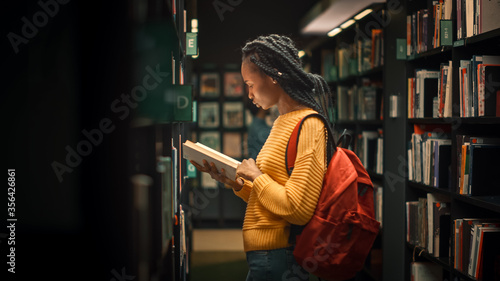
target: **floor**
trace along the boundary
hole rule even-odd
[[[243,248],[242,234],[241,229],[194,229],[192,237],[193,240],[192,244],[193,250],[191,256],[191,260],[190,281],[195,281],[218,280],[222,281],[227,280],[245,280],[247,275],[248,269]]]
[[[193,250],[191,254],[191,267],[189,277],[189,281],[210,281],[214,280],[221,281],[242,281],[246,280],[248,269],[246,258],[243,248],[242,232],[241,229],[194,229],[192,236],[192,246]],[[310,281],[318,281],[316,277],[310,276]]]

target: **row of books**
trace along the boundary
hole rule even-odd
[[[459,78],[460,117],[500,117],[500,56],[483,56],[475,55],[469,60],[461,60],[459,68]],[[452,61],[441,64],[439,70],[421,69],[415,70],[415,77],[408,78],[408,118],[419,118],[430,117],[439,118],[452,116],[452,76],[453,70]]]
[[[407,231],[406,240],[411,244],[426,250],[431,255],[435,257],[452,257],[454,268],[479,280],[499,280],[500,275],[494,270],[500,266],[499,254],[500,250],[500,219],[484,218],[460,218],[450,221],[450,202],[446,196],[439,194],[427,193],[427,197],[418,199],[418,201],[406,201]]]
[[[362,131],[358,136],[358,138],[356,142],[354,151],[355,151],[362,163],[367,170],[372,171],[378,174],[383,174],[383,139],[382,132],[372,131]]]
[[[348,77],[357,75],[383,65],[383,43],[383,29],[371,29],[371,39],[367,36],[350,44],[345,44],[333,50],[325,50],[322,55],[323,59],[322,75],[327,82],[335,82],[340,79],[344,79]]]
[[[500,117],[500,56],[475,55],[469,60],[461,60],[459,70],[460,115],[460,117],[470,117],[493,116]]]
[[[459,218],[453,221],[454,233],[454,268],[463,272],[479,280],[500,280],[500,274],[498,271],[500,264],[499,256],[500,250],[500,219]]]
[[[353,43],[346,46],[342,47],[337,50],[338,61],[337,65],[338,73],[338,79],[343,79],[358,74],[357,67],[357,63],[356,56],[357,52],[356,50],[357,44]]]
[[[369,62],[370,62],[369,69],[366,63],[364,64],[358,63],[358,71],[361,72],[369,70],[383,65],[384,55],[383,51],[384,47],[383,33],[383,29],[371,29],[371,50]],[[361,57],[361,61],[367,61],[365,55]],[[368,41],[367,39],[363,41]]]
[[[407,16],[407,55],[409,56],[421,53],[437,47],[441,46],[440,38],[441,28],[441,20],[451,20],[452,12],[452,0],[446,0],[442,1],[433,1],[432,8],[419,10]]]
[[[452,63],[451,61],[441,64],[439,70],[419,69],[415,71],[415,77],[408,78],[408,83],[407,87],[408,91],[408,118],[419,118],[430,117],[439,118],[452,116]]]
[[[451,141],[446,134],[438,130],[431,132],[422,130],[419,125],[415,125],[408,151],[408,180],[438,188],[447,189],[451,184]]]
[[[349,120],[373,120],[382,119],[382,94],[381,89],[378,84],[367,85],[359,87],[356,84],[351,87],[341,86],[337,86],[337,108],[338,120],[344,121]]]
[[[450,230],[451,226],[450,215],[450,200],[441,194],[427,193],[427,197],[422,197],[415,201],[410,201],[406,202],[406,241],[411,244],[426,250],[431,255],[435,257],[450,257]]]
[[[486,195],[500,195],[500,191],[493,184],[496,180],[496,176],[500,169],[500,164],[496,161],[491,160],[500,158],[500,138],[481,137],[465,135],[457,135],[457,168],[458,182],[457,193],[477,196]]]
[[[498,1],[484,0],[456,0],[457,9],[456,7],[457,40],[473,36],[499,28],[500,28],[500,21],[498,21],[498,15],[500,12],[500,4]]]

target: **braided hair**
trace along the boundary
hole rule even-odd
[[[326,120],[330,120],[327,115],[329,104],[333,104],[329,88],[325,80],[319,75],[305,72],[302,67],[301,61],[298,55],[298,51],[294,43],[289,37],[273,34],[266,36],[259,36],[254,40],[246,43],[242,50],[243,60],[248,59],[257,66],[260,71],[277,81],[284,91],[293,99],[301,104],[316,110],[320,114],[324,116]]]

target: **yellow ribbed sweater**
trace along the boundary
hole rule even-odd
[[[244,250],[247,252],[257,250],[268,250],[288,247],[290,224],[305,225],[313,215],[319,197],[326,168],[325,162],[326,136],[323,122],[317,118],[309,118],[303,123],[298,143],[296,160],[292,176],[288,176],[285,166],[285,157],[287,142],[296,124],[305,116],[316,112],[310,109],[302,109],[279,116],[274,123],[268,138],[256,160],[257,165],[263,174],[256,178],[253,182],[245,181],[244,187],[235,194],[243,199],[247,204],[243,227]]]

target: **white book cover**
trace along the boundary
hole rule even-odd
[[[203,166],[203,160],[207,160],[208,164],[209,163],[213,162],[218,169],[225,169],[226,177],[230,179],[236,179],[236,170],[238,165],[242,163],[238,161],[206,146],[200,143],[194,143],[188,140],[187,139],[183,146],[183,157],[186,159],[191,160]]]

